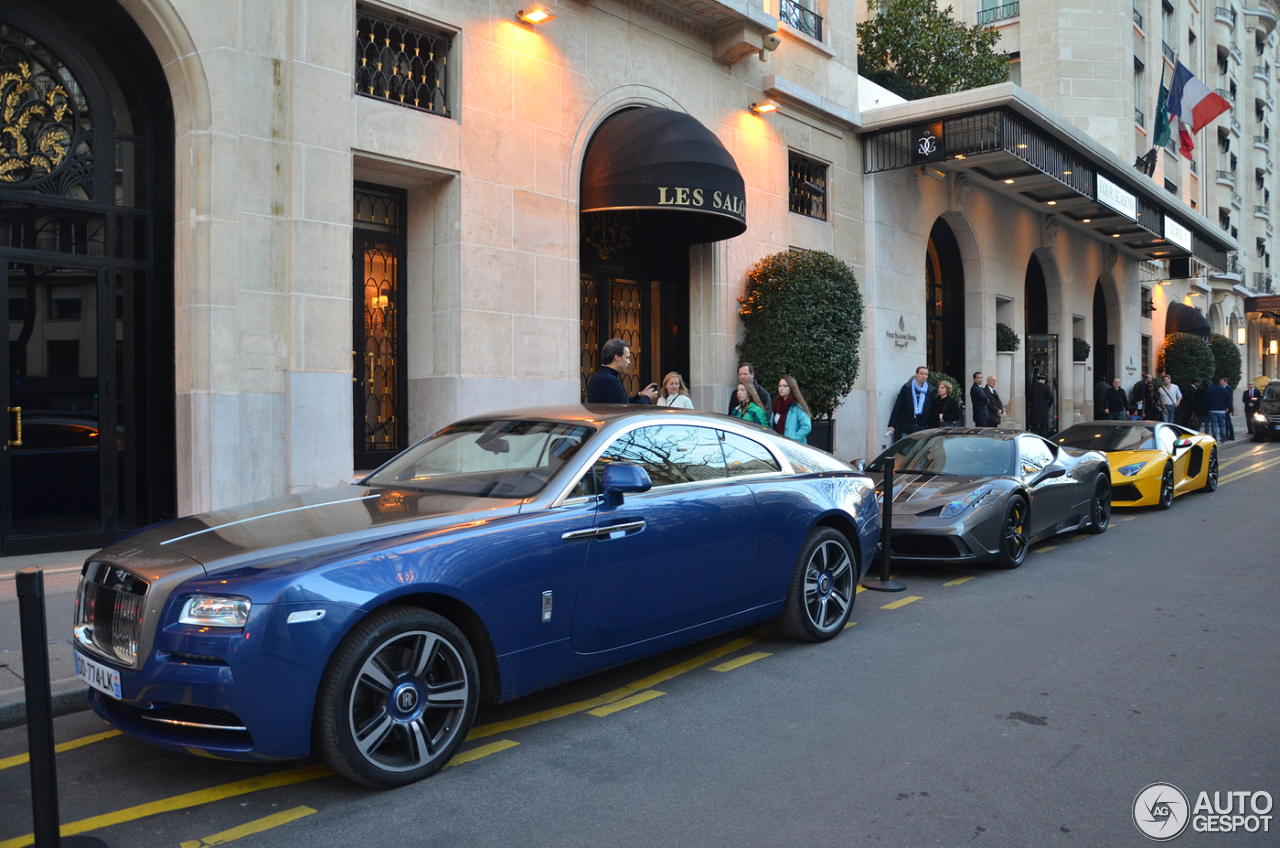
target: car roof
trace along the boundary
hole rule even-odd
[[[986,427],[951,427],[949,428],[936,428],[911,434],[910,436],[943,434],[952,435],[978,435],[1008,439],[1021,435],[1036,435],[1029,434],[1025,431]]]
[[[620,419],[641,416],[655,416],[679,414],[722,421],[731,417],[718,413],[645,404],[563,404],[502,410],[471,416],[456,423],[509,418],[563,421],[581,424],[586,423],[602,426]]]

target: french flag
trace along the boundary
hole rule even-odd
[[[1191,159],[1194,146],[1193,135],[1215,118],[1229,109],[1231,104],[1226,99],[1210,90],[1182,64],[1178,61],[1168,96],[1167,108],[1171,125],[1178,133],[1180,141],[1180,151],[1185,158]]]

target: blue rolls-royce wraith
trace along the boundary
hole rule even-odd
[[[129,734],[171,749],[245,760],[294,759],[318,752],[342,775],[371,786],[392,787],[428,776],[446,763],[467,735],[479,701],[502,701],[750,623],[773,619],[787,636],[816,642],[838,635],[849,617],[858,582],[877,545],[880,521],[871,480],[827,454],[725,416],[664,408],[569,406],[499,413],[460,421],[409,449],[357,484],[269,500],[153,526],[88,558],[75,611],[76,671],[90,685],[93,710]]]

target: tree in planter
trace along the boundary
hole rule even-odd
[[[1158,370],[1169,375],[1185,395],[1193,380],[1199,379],[1205,387],[1214,376],[1215,365],[1213,352],[1209,342],[1201,336],[1187,333],[1173,333],[1165,337],[1158,356],[1157,365]]]
[[[752,362],[762,385],[772,385],[785,373],[794,376],[815,417],[830,417],[842,398],[850,392],[860,369],[859,345],[863,327],[863,298],[852,268],[829,253],[808,251],[785,251],[765,257],[751,267],[739,312],[745,328],[743,341],[736,347],[744,360]]]
[[[996,328],[996,348],[997,352],[1016,352],[1020,346],[1020,338],[1012,328],[1006,324],[998,322]]]
[[[1226,377],[1230,387],[1234,388],[1239,385],[1242,379],[1242,358],[1237,345],[1226,336],[1221,334],[1212,334],[1209,341],[1214,361],[1213,375],[1215,379],[1219,377]]]
[[[955,18],[951,5],[940,11],[935,0],[891,0],[886,9],[857,25],[858,65],[860,73],[909,100],[961,91],[1007,81],[1008,75],[1008,55],[993,49],[1000,36],[993,27],[969,26]]]
[[[1073,362],[1082,362],[1087,361],[1091,351],[1091,346],[1086,340],[1077,337],[1073,339]]]

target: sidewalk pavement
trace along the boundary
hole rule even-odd
[[[48,621],[51,686],[55,716],[87,709],[87,688],[75,677],[72,657],[71,624],[69,614],[65,621],[51,616]],[[13,574],[22,568],[37,567],[46,569],[46,596],[54,586],[71,593],[84,560],[93,550],[0,558],[0,605],[14,598]],[[0,730],[25,723],[25,697],[20,642],[11,646],[0,644]],[[1223,444],[1222,451],[1230,450],[1251,443],[1243,416],[1236,416],[1233,423],[1236,429],[1236,441]],[[16,620],[16,602],[12,603]]]
[[[72,656],[70,606],[83,562],[94,550],[76,551],[0,558],[0,606],[7,621],[0,622],[0,699],[0,729],[24,724],[26,719],[24,678],[18,609],[14,576],[17,571],[30,567],[42,568],[45,573],[46,628],[49,641],[49,662],[54,716],[87,709],[87,688],[75,677]]]

